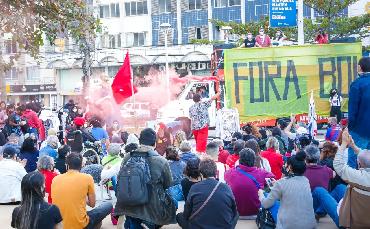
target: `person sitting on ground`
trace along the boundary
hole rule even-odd
[[[27,173],[24,167],[27,161],[23,160],[21,164],[17,161],[16,156],[17,151],[14,147],[8,146],[4,146],[2,154],[3,158],[0,162],[0,187],[2,187],[0,190],[0,204],[17,204],[21,199],[21,183],[22,179]]]
[[[325,140],[328,141],[334,142],[338,141],[339,136],[341,131],[341,129],[340,125],[338,125],[336,117],[330,117],[329,119],[329,123],[330,127],[328,128],[325,136]]]
[[[239,152],[243,149],[245,148],[245,141],[243,140],[236,140],[234,143],[233,154],[232,154],[228,157],[226,161],[226,165],[230,167],[228,168],[233,168],[235,167],[235,163],[239,160]]]
[[[180,146],[179,150],[181,151],[180,158],[180,160],[186,163],[191,159],[199,157],[196,154],[191,151],[192,150],[191,143],[189,141],[185,140],[180,144]]]
[[[186,176],[181,182],[182,189],[185,201],[187,200],[188,194],[192,186],[202,180],[201,179],[199,168],[200,160],[198,157],[194,157],[194,158],[189,159],[187,163],[184,171],[184,175]]]
[[[157,134],[156,151],[162,156],[164,156],[166,149],[173,144],[173,137],[172,135],[165,124],[163,123],[159,123]]]
[[[256,160],[255,163],[255,167],[262,169],[263,169],[268,172],[271,172],[271,168],[269,162],[266,158],[261,157],[261,150],[258,143],[253,139],[251,139],[247,141],[245,145],[245,148],[249,148],[253,150],[255,152],[255,156]]]
[[[81,173],[88,174],[92,176],[95,184],[99,184],[101,180],[101,175],[103,168],[104,167],[100,164],[95,164],[91,163],[85,158],[83,158],[82,168],[80,169]]]
[[[45,180],[43,175],[39,171],[34,171],[24,176],[22,180],[21,185],[22,201],[20,206],[14,209],[12,215],[11,226],[18,229],[22,228],[63,229],[62,221],[63,220],[59,209],[56,205],[51,205],[44,201],[44,190]]]
[[[234,194],[237,206],[238,211],[240,216],[252,216],[257,215],[260,205],[258,194],[259,189],[264,187],[266,183],[266,178],[274,178],[275,176],[271,173],[259,168],[255,167],[256,155],[254,151],[250,147],[242,150],[239,154],[240,154],[239,165],[235,168],[231,169],[225,173],[225,178],[226,182],[230,187]],[[252,139],[246,142],[252,141],[256,141]]]
[[[282,170],[283,164],[284,164],[282,155],[279,153],[278,152],[279,148],[279,144],[278,140],[274,137],[269,137],[268,142],[267,140],[266,146],[267,150],[260,153],[262,157],[267,159],[268,160],[271,167],[271,171],[275,176],[276,179],[280,179],[282,176]]]
[[[28,173],[36,170],[37,166],[37,161],[39,156],[39,152],[36,147],[35,145],[37,141],[36,138],[29,137],[25,139],[22,145],[20,152],[19,157],[21,160],[26,159],[27,161],[25,168]]]
[[[224,142],[220,139],[215,139],[211,142],[213,142],[217,145],[219,149],[218,158],[218,162],[220,162],[224,164],[226,164],[227,159],[230,154],[227,150],[224,149]]]
[[[280,154],[285,155],[285,154],[287,151],[287,147],[284,142],[281,136],[282,134],[281,129],[278,127],[274,127],[272,130],[272,136],[276,138],[278,140],[279,144],[279,150]]]
[[[53,136],[48,136],[47,140],[47,146],[46,146],[40,150],[39,155],[40,156],[47,155],[51,157],[55,160],[57,157],[57,150],[59,141],[58,137],[51,135]]]
[[[199,168],[203,180],[191,187],[189,194],[184,207],[184,212],[177,215],[176,219],[181,228],[228,228],[232,229],[235,228],[239,216],[237,210],[234,196],[230,188],[227,184],[220,182],[216,180],[217,166],[215,162],[210,158],[205,158],[201,160]]]
[[[232,138],[230,143],[226,144],[225,150],[226,149],[229,153],[230,155],[234,153],[234,151],[233,150],[235,141],[239,140],[243,140],[243,134],[239,132],[235,132],[234,134],[233,132]]]
[[[180,160],[180,158],[178,152],[176,148],[172,146],[171,146],[166,149],[165,153],[171,170],[172,177],[172,181],[173,181],[171,186],[169,189],[169,191],[171,195],[175,200],[180,201],[184,199],[183,196],[181,186],[181,181],[183,180],[184,176],[184,170],[186,166],[186,163]]]
[[[310,187],[308,179],[304,175],[306,167],[305,160],[305,153],[301,151],[291,157],[287,161],[287,176],[279,180],[272,186],[271,191],[266,198],[263,189],[259,189],[259,197],[262,207],[267,209],[272,207],[276,204],[276,200],[280,200],[280,204],[277,215],[273,215],[273,218],[276,219],[276,229],[309,229],[316,228],[316,222],[313,207],[313,201]]]
[[[342,143],[334,159],[333,165],[336,172],[343,180],[350,184],[346,193],[350,199],[350,205],[346,204],[344,200],[339,211],[340,216],[339,219],[339,225],[346,228],[370,228],[370,221],[368,211],[368,207],[370,204],[370,150],[360,150],[354,143],[354,141],[346,129],[342,135]],[[351,147],[358,157],[358,170],[350,167],[347,163],[345,152],[346,147]],[[337,205],[333,198],[328,198],[324,199],[320,199],[322,205],[331,206],[335,209],[337,209]],[[322,201],[330,201],[329,203]]]
[[[67,145],[63,145],[58,148],[58,155],[56,160],[55,161],[55,169],[57,169],[58,170],[60,174],[62,174],[66,173],[67,170],[66,165],[66,156],[71,153],[71,147]]]
[[[333,164],[335,156],[338,150],[338,146],[335,144],[331,142],[325,142],[323,146],[322,151],[320,157],[319,165],[326,166],[334,171],[334,168]],[[331,191],[335,189],[337,185],[342,184],[347,185],[341,178],[337,173],[336,176],[332,179],[329,182],[329,186],[328,190]]]
[[[148,228],[153,228],[164,225],[175,223],[175,217],[176,207],[170,196],[165,191],[172,185],[172,179],[170,167],[168,161],[162,157],[155,151],[156,137],[156,133],[153,129],[147,128],[141,131],[139,140],[140,144],[139,148],[135,151],[129,154],[126,154],[123,160],[120,173],[125,171],[125,166],[132,157],[146,157],[149,171],[145,171],[147,178],[150,178],[149,182],[151,187],[148,191],[149,198],[147,203],[138,205],[129,205],[121,204],[123,199],[120,199],[120,195],[117,195],[117,203],[115,207],[115,215],[119,216],[119,220],[118,224],[121,229],[125,217],[126,221],[124,222],[125,228],[131,228],[145,224]],[[119,190],[119,184],[117,188]],[[130,163],[135,163],[131,161]]]
[[[117,143],[111,143],[108,148],[108,152],[107,156],[103,157],[102,162],[103,167],[111,167],[115,165],[116,164],[121,164],[122,160],[121,156],[120,158],[121,145]]]
[[[40,157],[37,163],[37,167],[38,171],[44,175],[45,181],[45,194],[47,194],[48,202],[48,203],[52,203],[51,190],[51,185],[53,180],[58,174],[58,173],[54,171],[54,159],[49,156],[45,155]]]
[[[102,120],[98,117],[93,117],[90,123],[92,126],[91,133],[94,138],[96,141],[100,141],[102,144],[102,149],[104,154],[106,154],[106,150],[109,145],[109,137],[107,131],[103,128],[102,127]]]
[[[187,140],[186,133],[184,131],[180,130],[176,132],[174,139],[174,146],[178,148],[180,148],[182,142]]]
[[[93,179],[91,175],[81,173],[80,171],[82,167],[82,156],[78,153],[72,153],[67,156],[66,160],[68,168],[68,171],[64,174],[59,175],[55,177],[52,183],[51,191],[53,203],[60,208],[63,219],[63,224],[64,228],[86,228],[91,229],[100,228],[101,223],[104,218],[109,215],[113,208],[112,204],[108,202],[104,202],[100,205],[96,207],[96,199]],[[87,212],[86,209],[86,205],[95,208]]]
[[[224,175],[226,171],[226,165],[220,162],[218,162],[219,152],[219,148],[217,144],[213,141],[209,143],[208,142],[206,149],[206,153],[211,159],[215,161],[217,168],[217,170],[216,179],[220,181],[221,182],[225,183]]]

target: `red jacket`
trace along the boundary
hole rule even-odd
[[[229,156],[228,157],[226,161],[226,163],[230,168],[234,168],[235,167],[235,163],[239,160],[239,155],[237,154],[233,154]]]
[[[34,128],[39,129],[40,123],[40,121],[37,115],[33,110],[27,109],[23,112],[22,118],[26,119],[28,124],[31,128]]]
[[[230,155],[228,151],[223,149],[220,149],[218,157],[218,161],[224,164],[226,164],[227,159],[229,156]]]
[[[322,35],[320,34],[316,36],[315,41],[319,43],[317,44],[327,44],[328,42],[328,35],[326,34]]]
[[[282,170],[281,172],[283,165],[283,158],[281,154],[276,152],[275,149],[271,148],[270,148],[265,151],[261,152],[261,156],[265,158],[269,161],[271,168],[271,172],[275,175],[276,179],[280,179],[282,176]]]
[[[45,193],[49,194],[48,195],[48,203],[52,203],[51,192],[51,185],[54,178],[55,177],[59,174],[56,173],[48,170],[41,170],[40,173],[42,173],[44,175],[45,179]]]

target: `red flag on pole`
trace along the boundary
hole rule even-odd
[[[137,93],[137,88],[133,85],[133,81],[131,76],[131,72],[130,61],[128,52],[127,51],[124,62],[122,66],[117,73],[114,79],[111,87],[112,89],[113,96],[117,104],[120,104],[126,99]]]

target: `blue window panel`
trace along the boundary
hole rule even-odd
[[[198,10],[196,11],[190,11],[182,12],[182,27],[185,28],[197,26],[199,27],[201,26],[208,25],[208,11],[204,10]]]
[[[227,22],[232,21],[241,22],[241,7],[239,6],[234,6],[230,7],[218,8],[213,8],[213,19],[221,20]],[[234,15],[231,15],[232,14]]]
[[[183,28],[182,31],[182,42],[183,44],[187,44],[188,42],[189,35],[188,32],[188,28]]]

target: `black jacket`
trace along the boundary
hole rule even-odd
[[[231,190],[227,184],[221,183],[217,189],[212,197],[202,210],[191,220],[189,220],[190,216],[201,207],[212,191],[217,184],[218,181],[214,179],[207,179],[193,185],[190,190],[184,209],[184,215],[185,220],[188,220],[188,228],[202,228],[209,229],[207,228],[218,229],[234,229],[239,217],[234,196]]]

